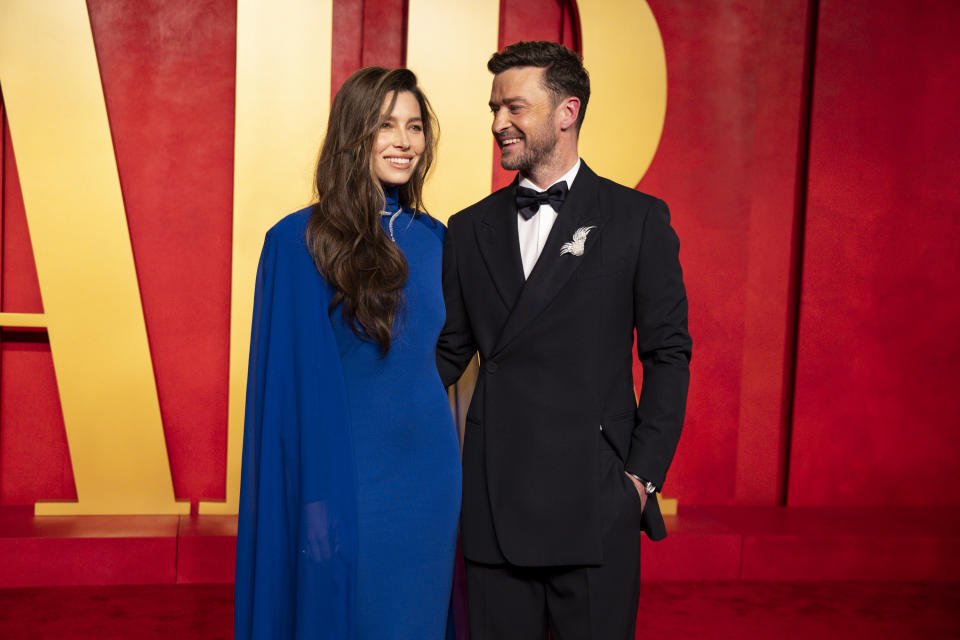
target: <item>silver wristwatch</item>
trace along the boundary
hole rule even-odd
[[[641,483],[643,487],[646,494],[649,495],[656,493],[657,488],[655,484],[649,481],[647,481],[633,473],[630,473],[631,476]]]

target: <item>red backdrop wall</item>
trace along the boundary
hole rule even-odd
[[[959,505],[957,452],[960,448],[960,397],[958,393],[960,246],[960,134],[955,123],[960,112],[960,57],[955,30],[960,21],[960,4],[946,0],[913,4],[859,0],[821,2],[812,115],[808,199],[806,216],[796,394],[790,469],[789,504],[866,504]]]
[[[960,355],[952,293],[958,285],[958,143],[956,130],[958,55],[948,32],[960,12],[947,1],[911,8],[892,1],[732,0],[706,5],[692,0],[649,0],[664,38],[668,70],[668,109],[659,151],[639,188],[668,200],[681,240],[695,348],[687,424],[667,491],[688,504],[955,504],[958,403],[952,364]],[[224,484],[236,5],[230,0],[155,2],[88,0],[143,302],[177,498],[193,500],[223,497]],[[48,343],[43,332],[3,331],[0,335],[0,506],[75,496]],[[407,3],[402,0],[334,0],[333,89],[358,66],[404,64]],[[10,138],[4,127],[0,310],[42,311]],[[541,37],[578,45],[576,9],[573,2],[501,0],[500,44]],[[511,177],[497,170],[494,185]]]
[[[789,400],[783,385],[792,367],[788,329],[792,315],[791,252],[797,208],[796,195],[805,92],[804,71],[808,50],[807,1],[770,3],[762,0],[731,0],[720,4],[655,0],[650,3],[663,34],[668,70],[668,104],[663,136],[654,161],[639,187],[668,201],[681,241],[681,255],[690,302],[690,327],[695,343],[686,427],[670,477],[670,491],[693,504],[780,504],[785,468],[783,449],[789,426],[784,414]]]

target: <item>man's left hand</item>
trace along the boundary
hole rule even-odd
[[[648,497],[648,496],[643,485],[634,477],[628,473],[624,472],[625,474],[633,484],[636,490],[639,495],[641,502],[641,510],[644,511]]]

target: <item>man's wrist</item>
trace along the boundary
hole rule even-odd
[[[656,484],[646,480],[638,475],[628,471],[627,473],[632,477],[638,481],[647,495],[654,494],[657,490]]]

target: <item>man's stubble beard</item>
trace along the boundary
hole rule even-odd
[[[559,137],[551,128],[545,127],[534,136],[523,135],[526,148],[522,154],[512,158],[501,154],[501,165],[503,169],[519,171],[528,176],[534,172],[537,168],[550,163],[551,158],[555,153]]]

